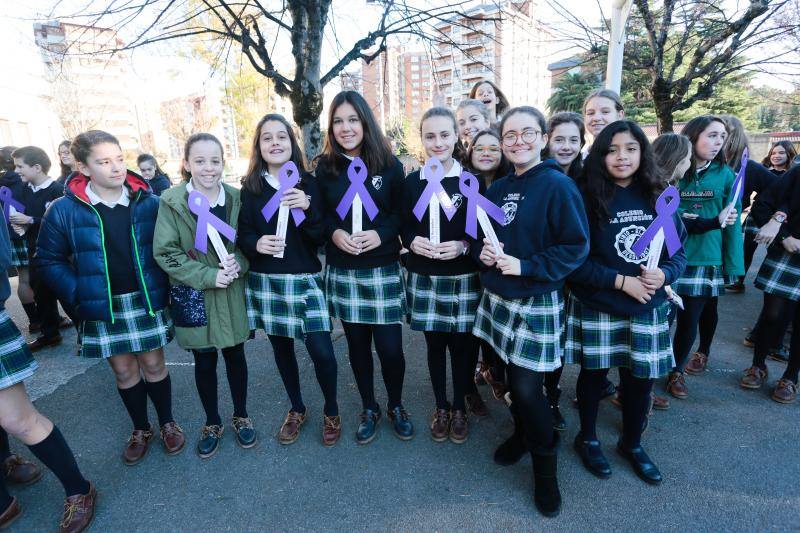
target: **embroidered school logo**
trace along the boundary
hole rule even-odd
[[[504,225],[510,224],[514,219],[517,212],[517,202],[507,202],[501,207],[505,215],[505,220]]]
[[[455,193],[451,198],[451,201],[455,209],[458,209],[461,205],[463,200],[463,196],[459,193]]]
[[[380,190],[382,186],[382,176],[377,175],[372,177],[372,183],[373,187],[377,190]]]
[[[618,255],[627,262],[637,264],[646,260],[649,253],[649,245],[639,257],[632,249],[632,246],[645,231],[645,227],[634,225],[623,227],[615,238],[615,247]]]

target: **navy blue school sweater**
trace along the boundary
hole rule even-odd
[[[335,161],[330,161],[326,158],[321,158],[315,172],[322,199],[323,208],[324,234],[326,241],[326,263],[337,268],[354,269],[376,268],[389,265],[398,261],[400,249],[399,233],[401,221],[401,207],[403,182],[405,178],[402,164],[396,157],[390,166],[376,171],[370,168],[364,184],[379,210],[374,220],[370,220],[365,210],[362,215],[362,227],[363,231],[376,230],[382,243],[376,248],[359,255],[352,255],[341,250],[331,240],[331,236],[338,228],[350,233],[352,228],[352,209],[348,210],[345,220],[340,219],[336,209],[351,184],[346,173],[350,161],[342,155],[337,155]]]
[[[28,227],[25,236],[29,257],[33,257],[35,250],[42,218],[45,212],[52,202],[64,195],[64,188],[54,180],[48,187],[35,191],[28,183],[22,188],[21,195],[21,203],[26,207],[25,215],[32,217],[34,221]]]
[[[415,171],[408,175],[404,185],[401,238],[404,246],[410,250],[411,242],[418,236],[430,238],[430,216],[427,208],[421,221],[418,220],[412,211],[429,182],[420,178],[420,171]],[[440,242],[468,240],[465,230],[467,203],[459,188],[459,177],[453,176],[442,179],[441,184],[457,210],[450,221],[440,206]],[[462,255],[452,259],[443,261],[422,256],[410,251],[408,255],[406,267],[408,271],[426,275],[444,276],[449,275],[461,275],[478,271],[478,266],[470,255]]]
[[[492,221],[499,240],[504,246],[504,253],[520,259],[521,276],[504,275],[496,266],[482,270],[481,281],[486,289],[504,298],[524,298],[548,293],[563,288],[565,278],[583,263],[589,253],[589,230],[582,199],[573,180],[561,172],[560,166],[552,160],[546,160],[518,176],[513,173],[494,182],[486,193],[486,197],[504,210],[506,224],[502,226]],[[472,245],[471,253],[478,262],[483,243],[483,234],[479,232],[480,239]]]
[[[298,228],[290,211],[286,234],[286,245],[283,258],[277,258],[271,255],[259,253],[256,249],[257,242],[263,235],[276,235],[278,211],[267,222],[261,213],[262,209],[277,191],[263,179],[261,194],[255,194],[244,186],[241,191],[241,208],[238,224],[238,245],[250,261],[250,271],[267,274],[304,273],[316,273],[321,271],[321,264],[317,253],[324,240],[324,231],[321,200],[316,178],[309,174],[303,173],[300,187],[309,198],[310,206],[304,212],[305,218]]]
[[[651,310],[666,301],[666,293],[663,287],[657,290],[648,303],[642,304],[614,287],[617,274],[636,277],[641,273],[640,265],[646,264],[649,249],[639,257],[630,249],[657,216],[654,208],[645,190],[636,182],[627,187],[615,186],[615,193],[608,205],[609,218],[601,224],[590,223],[591,244],[589,256],[585,262],[569,276],[568,281],[573,294],[584,304],[597,310],[615,315],[632,316]],[[670,258],[664,245],[658,266],[665,274],[665,286],[673,283],[682,273],[687,263],[683,247]],[[682,242],[686,241],[687,233],[679,217],[676,213],[672,218]]]

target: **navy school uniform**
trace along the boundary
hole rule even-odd
[[[322,215],[322,201],[316,178],[307,173],[303,173],[300,187],[309,198],[310,206],[304,212],[305,218],[298,228],[291,213],[287,225],[284,254],[282,259],[256,251],[256,243],[263,235],[277,235],[278,211],[267,222],[260,211],[279,190],[279,182],[265,175],[261,194],[255,194],[246,188],[241,189],[242,208],[239,217],[239,246],[250,261],[250,270],[247,281],[246,294],[248,321],[251,329],[263,329],[266,334],[303,340],[306,333],[331,331],[331,321],[323,290],[324,286],[321,274],[321,265],[317,252],[324,242],[324,227]]]
[[[410,313],[411,330],[462,333],[468,333],[472,331],[481,291],[477,265],[471,256],[464,255],[445,261],[422,256],[410,251],[407,258],[408,282],[407,295]],[[421,220],[417,220],[412,210],[428,184],[421,170],[410,173],[405,181],[403,199],[403,221],[401,236],[404,246],[410,250],[411,242],[418,236],[430,238],[430,215],[428,206]],[[440,242],[467,240],[465,230],[467,201],[460,192],[459,181],[461,165],[456,160],[440,183],[457,211],[449,221],[440,205]]]
[[[335,209],[350,186],[347,171],[350,160],[342,155],[336,155],[334,162],[321,158],[315,173],[322,198],[323,212],[324,236],[327,242],[326,247],[325,291],[331,316],[339,318],[345,322],[367,324],[402,324],[406,314],[406,302],[404,282],[399,265],[402,190],[404,178],[402,163],[395,157],[389,167],[375,171],[371,169],[364,185],[378,208],[378,213],[372,221],[364,211],[362,219],[362,230],[376,230],[382,242],[377,248],[358,255],[351,255],[339,249],[330,239],[337,228],[352,233],[352,208],[342,221]]]
[[[492,221],[499,241],[504,244],[504,253],[520,259],[521,276],[504,275],[494,266],[483,270],[481,275],[484,291],[477,313],[473,334],[490,344],[504,361],[537,372],[550,372],[561,366],[562,338],[564,330],[564,305],[562,291],[566,277],[583,263],[589,252],[589,231],[582,199],[573,180],[562,173],[557,163],[548,159],[518,176],[513,173],[493,183],[486,193],[487,198],[502,208],[505,214],[505,226]],[[480,239],[473,244],[471,253],[477,261],[483,246],[482,234]]]
[[[566,363],[579,363],[586,369],[592,370],[627,367],[635,378],[651,379],[665,376],[674,366],[668,319],[670,307],[664,287],[658,289],[649,302],[642,304],[614,287],[617,274],[636,277],[641,273],[640,265],[645,264],[650,253],[649,248],[639,257],[631,248],[657,215],[651,199],[637,182],[627,187],[616,186],[614,196],[608,205],[609,217],[604,223],[590,225],[591,245],[588,259],[569,276],[570,295],[567,307],[565,357]],[[658,267],[665,273],[665,287],[679,278],[686,264],[686,257],[682,248],[670,258],[664,246]],[[685,241],[687,235],[679,216],[672,215],[681,241]]]
[[[8,232],[10,236],[11,248],[11,266],[18,267],[26,267],[30,264],[30,259],[28,255],[27,244],[24,236],[21,236],[14,232],[9,225]],[[12,194],[13,199],[22,203],[22,191],[25,186],[21,179],[20,175],[14,171],[6,171],[0,178],[0,186],[5,186],[9,188]]]

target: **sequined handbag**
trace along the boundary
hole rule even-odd
[[[208,322],[205,308],[204,295],[204,291],[195,289],[186,285],[173,285],[170,289],[170,314],[175,326],[180,327],[200,327],[207,326]]]

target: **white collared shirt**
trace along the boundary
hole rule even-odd
[[[86,194],[89,199],[91,204],[94,205],[101,203],[112,209],[117,205],[128,206],[130,202],[128,189],[123,185],[121,188],[120,196],[114,201],[106,201],[99,197],[93,190],[91,182],[88,182],[86,189]]]
[[[223,187],[221,183],[219,185],[219,193],[215,201],[210,203],[211,208],[219,206],[225,206],[225,192]],[[191,180],[189,180],[186,186],[187,192],[190,193],[196,190],[193,186]]]
[[[263,176],[266,182],[273,188],[277,190],[281,189],[280,188],[280,183],[278,179],[270,174],[271,173],[264,171]]]
[[[453,177],[459,177],[462,171],[462,167],[458,161],[454,159],[453,164],[449,170],[445,174],[442,178]],[[420,173],[420,179],[427,180],[424,171],[424,165]]]
[[[32,190],[34,193],[47,188],[53,184],[57,180],[54,178],[48,178],[46,181],[41,184],[37,186],[29,182],[28,185]]]

